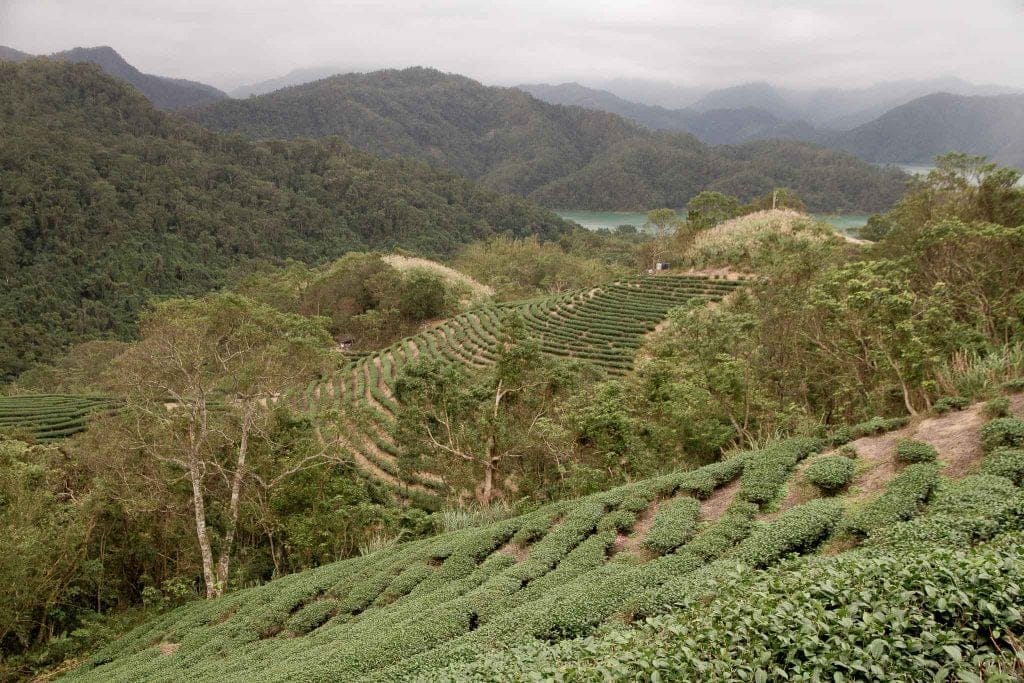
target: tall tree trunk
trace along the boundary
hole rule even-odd
[[[216,568],[218,587],[218,595],[222,594],[227,584],[230,566],[230,561],[239,515],[241,490],[244,480],[249,438],[256,406],[247,401],[243,406],[243,411],[241,431],[235,470],[233,476],[230,497],[228,523]]]
[[[219,593],[214,568],[213,555],[206,525],[204,496],[201,473],[194,457],[189,464],[189,477],[191,481],[193,493],[193,502],[198,543],[200,547],[206,593],[207,598],[217,597]]]

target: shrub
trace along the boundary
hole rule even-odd
[[[817,459],[808,466],[803,475],[805,480],[818,488],[824,493],[828,494],[833,493],[849,484],[854,474],[855,468],[855,462],[849,458],[841,455],[832,455]]]
[[[662,554],[669,552],[680,546],[692,537],[697,527],[700,511],[700,503],[695,499],[687,496],[683,496],[664,503],[660,506],[648,534],[643,543],[646,547],[655,552]]]
[[[939,399],[933,404],[932,408],[934,412],[940,415],[952,411],[959,411],[965,409],[970,403],[967,398],[959,396],[953,396],[951,397],[944,397]]]
[[[746,456],[741,481],[741,498],[762,505],[774,500],[787,480],[794,465],[821,448],[822,442],[816,439],[794,438],[773,443],[763,449]]]
[[[1024,485],[1024,449],[999,448],[988,454],[982,462],[981,473],[1005,477],[1018,486]]]
[[[845,524],[846,530],[858,535],[866,536],[877,528],[882,528],[913,517],[921,506],[931,495],[939,481],[939,463],[918,463],[910,465],[890,481],[885,493],[861,509],[850,515]]]
[[[981,432],[981,438],[983,449],[987,453],[1003,447],[1014,448],[1024,447],[1024,420],[1012,417],[1005,417],[992,420],[983,426]]]
[[[1017,378],[1004,382],[1001,386],[1001,388],[1008,393],[1014,393],[1024,391],[1024,378]]]
[[[829,535],[837,525],[843,514],[843,508],[840,503],[829,500],[815,500],[793,508],[785,512],[776,520],[757,529],[736,548],[735,554],[740,560],[756,567],[765,567],[788,553],[803,551],[812,548]]]
[[[990,419],[1006,417],[1009,415],[1011,405],[1010,400],[1006,397],[999,397],[986,402],[983,408],[984,415]]]
[[[938,452],[932,445],[925,442],[906,439],[900,439],[896,445],[896,458],[898,462],[909,464],[917,463],[934,462],[938,456]]]

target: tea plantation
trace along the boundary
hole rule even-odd
[[[39,442],[52,442],[72,435],[84,430],[90,415],[99,411],[114,409],[117,401],[104,397],[69,395],[18,395],[0,397],[0,431],[15,434],[27,434]]]
[[[522,315],[529,334],[540,342],[543,351],[558,357],[584,359],[614,376],[629,372],[645,335],[654,330],[670,309],[692,301],[716,301],[744,284],[740,281],[681,275],[628,278],[595,288],[514,303],[486,305],[466,312],[350,364],[325,382],[315,382],[287,399],[300,411],[308,413],[319,426],[321,437],[352,457],[361,475],[391,491],[398,501],[434,511],[440,507],[446,489],[436,474],[403,472],[398,466],[397,451],[391,432],[399,406],[392,390],[401,368],[416,359],[427,357],[480,367],[493,363],[504,318],[516,312]]]
[[[978,452],[973,474],[948,479],[942,447],[936,461],[901,465],[894,448],[873,464],[856,455],[857,473],[843,495],[815,495],[790,506],[787,492],[802,483],[798,470],[864,428],[843,431],[827,439],[792,438],[698,469],[650,479],[572,501],[562,501],[507,520],[397,546],[207,601],[196,601],[153,620],[105,648],[68,676],[77,681],[223,681],[648,680],[827,681],[1012,680],[1021,670],[1018,639],[1022,631],[1024,494],[1011,477],[991,474],[990,458],[999,457],[1003,469],[1015,446],[1013,431],[1001,423]],[[886,480],[865,475],[878,466],[893,473]],[[853,442],[852,453],[867,453],[868,438]]]

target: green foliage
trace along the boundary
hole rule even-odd
[[[818,439],[802,438],[793,438],[774,443],[745,457],[740,492],[741,498],[762,506],[774,500],[780,493],[792,469],[797,463],[822,448],[822,444]]]
[[[932,407],[934,412],[941,415],[951,411],[958,411],[966,409],[970,403],[969,399],[961,396],[950,396],[943,397],[934,402]]]
[[[1024,447],[1024,420],[1014,417],[1004,417],[989,421],[981,428],[981,441],[983,449],[987,453],[999,448],[1019,448]]]
[[[243,100],[228,100],[190,111],[190,115],[209,128],[265,139],[341,136],[357,148],[385,157],[413,157],[444,165],[500,191],[521,194],[547,206],[613,210],[645,210],[651,207],[680,207],[707,188],[749,200],[783,184],[790,184],[814,210],[882,210],[898,198],[905,176],[900,172],[875,168],[852,157],[799,142],[781,140],[710,149],[688,134],[647,131],[617,116],[590,110],[549,105],[516,89],[487,87],[464,77],[419,67],[340,76]]]
[[[734,556],[746,563],[759,568],[772,564],[788,553],[801,552],[811,549],[831,534],[838,524],[843,514],[843,508],[840,503],[830,500],[818,499],[790,509],[783,513],[772,523],[755,528],[749,537],[737,546]]]
[[[890,481],[884,493],[850,514],[844,522],[845,530],[861,536],[870,535],[875,529],[881,529],[912,517],[918,513],[923,503],[928,500],[940,480],[938,473],[941,467],[937,462],[923,462],[909,465]]]
[[[473,240],[501,235],[555,237],[569,227],[554,214],[412,161],[375,159],[338,140],[252,143],[211,133],[181,119],[158,112],[137,92],[90,65],[34,60],[22,64],[0,63],[0,87],[6,95],[0,117],[8,142],[0,150],[0,190],[5,198],[0,217],[0,278],[6,283],[0,314],[6,325],[0,346],[0,380],[8,379],[40,361],[48,361],[73,342],[101,338],[127,339],[136,333],[135,319],[151,296],[195,295],[221,287],[230,269],[292,258],[315,264],[331,260],[352,249],[401,246],[428,254],[446,254]]]
[[[982,463],[981,473],[1004,477],[1012,481],[1019,486],[1024,485],[1024,449],[1018,448],[997,448],[986,455]]]
[[[855,470],[855,460],[841,455],[833,455],[815,459],[804,471],[803,476],[806,481],[817,487],[826,494],[832,494],[846,486],[852,480]]]
[[[685,543],[696,533],[701,504],[696,499],[686,496],[682,496],[660,504],[651,527],[643,541],[644,545],[649,549],[660,554],[668,553]]]
[[[934,446],[925,442],[906,439],[901,439],[897,441],[895,449],[896,461],[907,464],[933,462],[937,459],[938,453]]]
[[[691,230],[698,231],[707,229],[741,214],[741,204],[735,197],[725,195],[719,192],[703,191],[691,199],[686,205],[686,218]]]
[[[983,405],[983,414],[990,419],[1009,417],[1011,405],[1009,398],[1005,397],[999,397],[990,400]]]

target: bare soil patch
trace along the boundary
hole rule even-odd
[[[718,488],[706,499],[701,501],[700,512],[700,520],[706,522],[714,522],[718,521],[733,502],[738,494],[740,487],[740,478],[738,477],[725,485]]]

